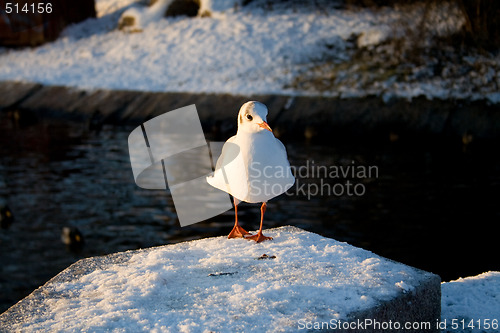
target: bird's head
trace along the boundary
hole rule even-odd
[[[267,124],[267,117],[268,111],[267,107],[263,104],[259,102],[254,101],[250,101],[242,105],[240,109],[238,117],[238,130],[240,130],[251,133],[257,133],[263,131],[269,131],[272,133],[271,127]]]

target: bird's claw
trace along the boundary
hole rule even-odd
[[[265,236],[261,233],[263,232],[258,232],[257,234],[248,236],[244,236],[245,239],[257,241],[255,242],[259,243],[266,240],[270,240],[274,239],[271,237]]]

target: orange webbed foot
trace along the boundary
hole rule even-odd
[[[270,240],[274,239],[272,237],[264,236],[260,230],[257,234],[248,236],[244,236],[245,239],[257,241],[255,242],[259,243],[266,240]]]
[[[235,225],[232,230],[228,236],[228,239],[233,238],[242,238],[246,235],[250,235],[250,233],[245,230],[245,229],[238,225]]]

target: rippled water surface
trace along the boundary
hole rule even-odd
[[[498,152],[491,149],[464,151],[460,143],[447,145],[390,143],[383,140],[371,142],[336,139],[306,143],[297,138],[285,141],[291,163],[299,171],[297,184],[290,192],[269,202],[265,220],[265,228],[290,224],[368,249],[379,254],[439,274],[445,281],[498,268],[496,224],[500,221],[499,195],[500,175]],[[4,310],[80,258],[225,234],[230,232],[234,219],[232,210],[208,221],[183,228],[179,227],[171,197],[167,191],[140,190],[134,183],[128,155],[127,138],[133,127],[121,126],[106,126],[99,132],[89,130],[87,124],[51,119],[20,123],[6,112],[0,115],[0,199],[8,204],[15,218],[9,229],[0,229],[0,311]],[[66,226],[78,227],[86,241],[81,252],[71,252],[61,241],[61,229]],[[242,204],[238,214],[244,227],[253,230],[258,228],[259,205]],[[340,166],[376,167],[377,173],[334,177],[331,170],[339,170]],[[348,181],[357,192],[360,196],[347,194]],[[327,174],[320,167],[328,167]]]

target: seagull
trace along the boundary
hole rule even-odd
[[[243,238],[260,242],[273,239],[262,234],[263,220],[267,205],[267,201],[287,191],[294,184],[295,179],[292,174],[285,147],[273,134],[271,129],[267,122],[268,109],[264,104],[254,101],[249,101],[240,108],[238,116],[238,127],[237,134],[228,139],[224,145],[220,156],[217,161],[213,175],[207,177],[207,182],[212,186],[228,193],[233,196],[235,211],[235,224],[227,238]],[[262,203],[261,208],[260,227],[256,235],[252,235],[238,224],[237,206],[241,201],[251,203]]]

